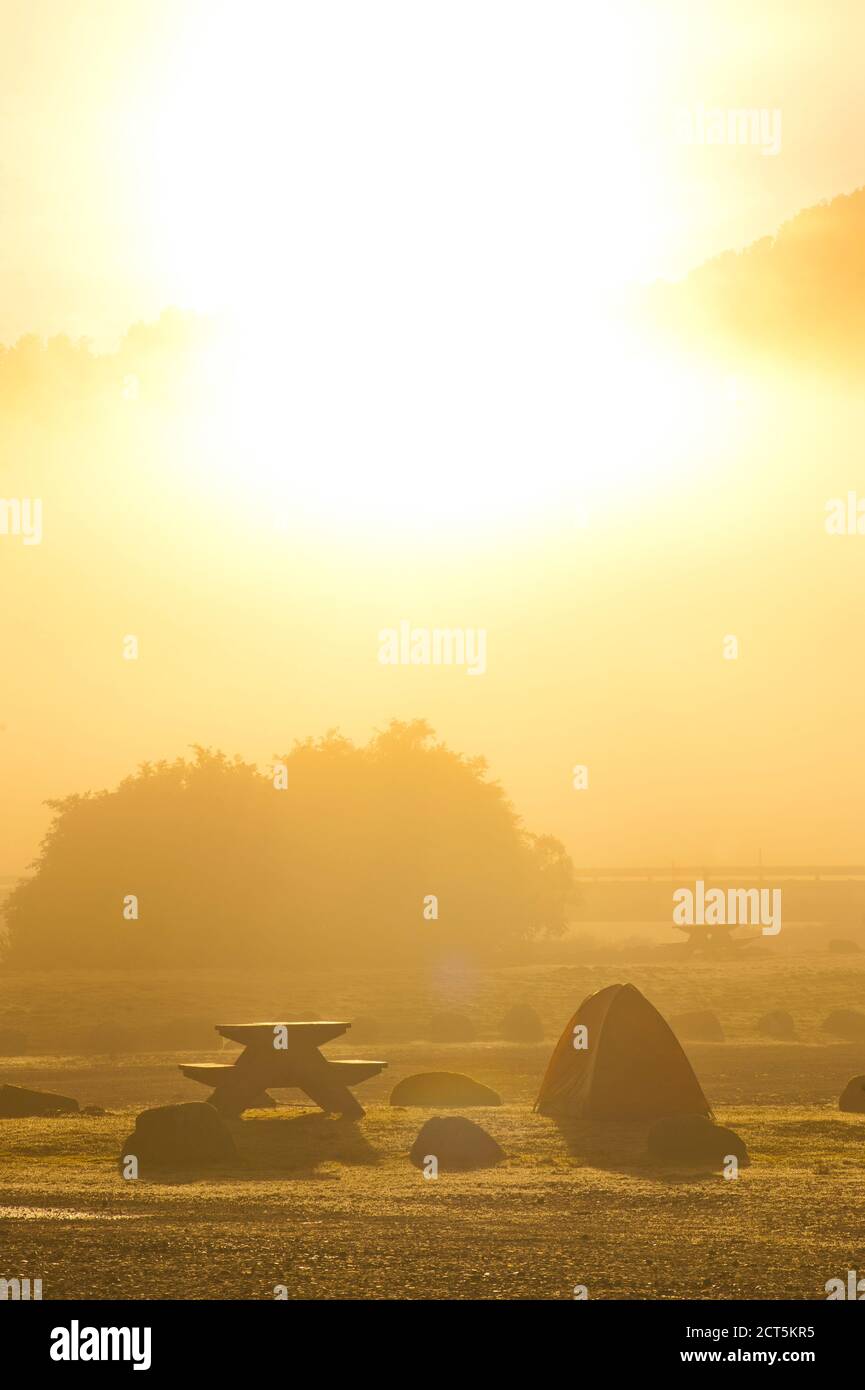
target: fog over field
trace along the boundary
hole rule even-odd
[[[208,1303],[232,1300],[231,1355],[248,1357],[253,1339],[240,1302],[625,1300],[629,1314],[580,1310],[580,1343],[664,1369],[715,1327],[727,1361],[812,1359],[826,1374],[841,1334],[826,1338],[816,1302],[864,1298],[865,880],[861,698],[865,675],[865,216],[863,6],[814,0],[617,0],[605,7],[372,0],[315,7],[259,0],[53,0],[0,13],[0,276],[0,1301],[58,1302],[51,1358],[170,1362],[159,1330],[182,1327],[200,1375],[223,1350]],[[136,1303],[146,1301],[154,1348],[134,1350]],[[263,1373],[285,1339],[256,1332]]]

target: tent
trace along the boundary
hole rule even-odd
[[[697,1113],[711,1117],[711,1109],[685,1053],[668,1024],[637,988],[629,984],[614,984],[589,995],[567,1025],[553,1053],[534,1108],[544,1114],[608,1120],[650,1120],[682,1113]],[[578,1037],[574,1031],[582,1025],[586,1031]],[[575,1046],[584,1036],[585,1047]]]

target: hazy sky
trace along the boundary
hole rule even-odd
[[[219,300],[254,315],[299,293],[288,267],[304,261],[312,279],[429,268],[434,282],[470,259],[513,280],[513,268],[543,251],[542,284],[595,286],[628,277],[679,273],[714,252],[767,233],[802,206],[862,183],[864,7],[858,0],[683,0],[595,5],[455,2],[297,5],[281,0],[2,0],[0,56],[0,340],[63,331],[108,341],[133,320],[154,316],[168,302],[205,307]],[[697,105],[781,110],[782,152],[681,146],[674,137],[674,113]]]
[[[0,340],[65,331],[110,345],[132,321],[156,317],[167,304],[231,310],[240,323],[207,409],[181,427],[121,392],[85,430],[46,419],[3,437],[2,496],[43,496],[46,538],[37,548],[2,538],[0,875],[26,866],[47,823],[44,799],[115,783],[143,760],[176,756],[198,741],[265,762],[293,740],[337,725],[360,742],[393,717],[427,717],[453,748],[486,755],[531,828],[560,835],[580,863],[752,859],[852,860],[860,857],[857,700],[862,684],[862,568],[856,539],[825,535],[824,502],[861,484],[861,408],[790,381],[784,408],[752,403],[748,383],[701,379],[685,364],[630,353],[601,310],[605,292],[632,278],[681,273],[710,254],[767,233],[804,206],[863,184],[865,6],[858,0],[656,4],[307,4],[170,0],[0,0]],[[379,665],[378,633],[404,619],[421,626],[488,630],[487,673]],[[780,111],[780,149],[681,143],[680,116],[701,107]],[[591,767],[591,797],[573,790],[574,764]],[[126,633],[140,635],[140,660],[121,659]],[[727,633],[743,642],[737,663],[722,658]]]

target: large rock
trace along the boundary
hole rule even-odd
[[[796,1026],[792,1017],[788,1012],[781,1010],[776,1010],[763,1015],[758,1021],[756,1026],[757,1032],[764,1036],[779,1040],[796,1040],[797,1036]]]
[[[827,1017],[822,1026],[823,1031],[850,1041],[860,1041],[865,1040],[865,1015],[856,1010],[843,1009],[834,1011]]]
[[[828,942],[827,949],[828,953],[841,955],[859,953],[861,948],[857,942],[847,939],[833,939]]]
[[[500,1032],[505,1040],[517,1043],[530,1043],[544,1041],[544,1030],[542,1020],[535,1010],[527,1004],[520,1004],[510,1009],[501,1021]]]
[[[429,1039],[434,1042],[447,1043],[465,1043],[475,1041],[476,1031],[473,1023],[466,1017],[457,1013],[446,1012],[436,1015],[431,1021],[429,1027]]]
[[[648,1154],[661,1163],[692,1163],[719,1169],[729,1156],[735,1156],[741,1166],[748,1166],[750,1161],[744,1141],[732,1131],[716,1124],[708,1117],[697,1114],[686,1114],[659,1119],[650,1129],[647,1142]]]
[[[221,1162],[234,1160],[237,1156],[233,1138],[217,1111],[207,1103],[190,1102],[149,1109],[138,1115],[134,1132],[125,1140],[121,1153],[121,1166],[125,1157],[136,1156],[140,1177],[155,1169],[195,1168]]]
[[[839,1100],[839,1110],[856,1113],[865,1113],[865,1076],[859,1075],[851,1079],[847,1084]]]
[[[16,1086],[4,1085],[0,1087],[0,1118],[17,1118],[62,1113],[73,1113],[79,1111],[79,1104],[77,1100],[58,1094],[30,1090]]]
[[[446,1072],[432,1072],[413,1075],[400,1081],[391,1093],[390,1100],[391,1105],[430,1107],[446,1107],[497,1106],[502,1103],[500,1095],[490,1088],[463,1074]]]
[[[678,1037],[685,1040],[723,1042],[725,1038],[721,1024],[716,1014],[709,1010],[686,1012],[670,1019],[670,1025]]]
[[[437,1160],[438,1171],[459,1171],[492,1166],[506,1157],[497,1142],[478,1125],[464,1117],[433,1117],[421,1129],[410,1151],[410,1160],[416,1167],[424,1168],[431,1156]]]

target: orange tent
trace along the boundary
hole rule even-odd
[[[696,1113],[711,1116],[711,1109],[684,1051],[666,1021],[635,986],[615,984],[588,995],[566,1027],[552,1055],[534,1109],[545,1114],[598,1119],[649,1120],[682,1113]]]

